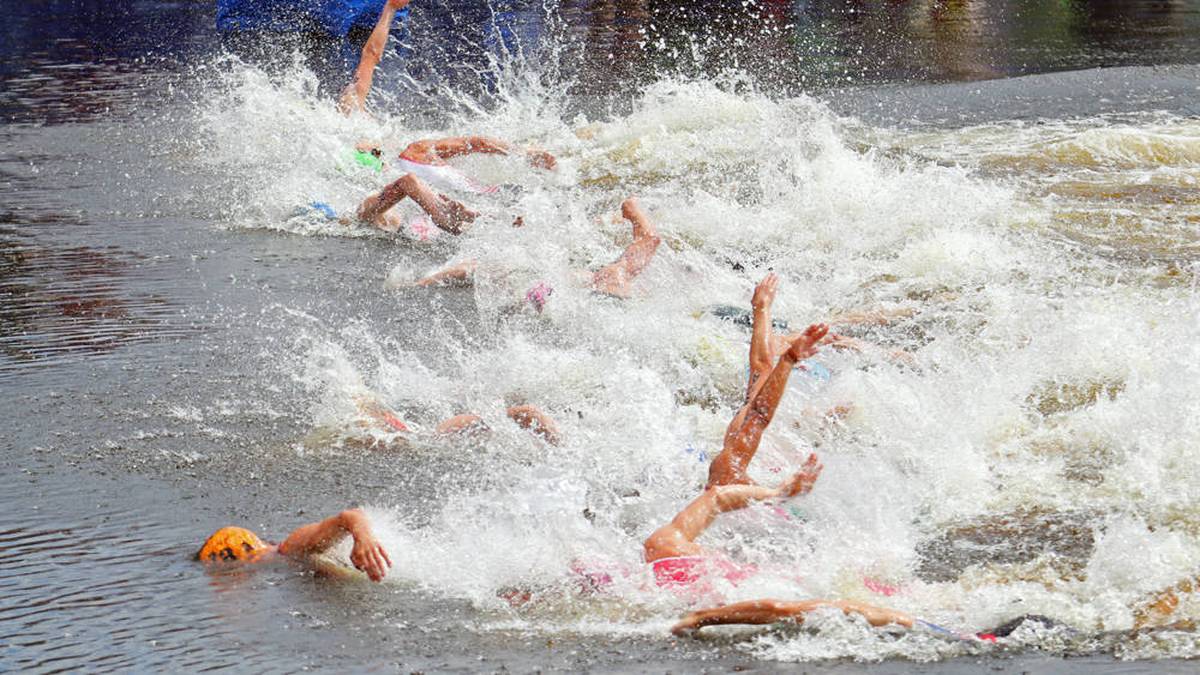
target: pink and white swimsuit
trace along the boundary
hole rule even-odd
[[[453,167],[447,164],[433,164],[417,161],[400,156],[396,162],[396,166],[401,172],[410,173],[434,187],[444,189],[481,194],[492,194],[498,191],[498,186],[482,184]]]

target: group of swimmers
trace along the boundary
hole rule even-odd
[[[720,514],[743,509],[755,503],[787,500],[810,493],[823,468],[817,456],[811,453],[798,472],[773,487],[758,485],[747,472],[783,397],[793,371],[825,345],[855,349],[854,341],[830,333],[829,325],[816,323],[797,333],[776,333],[770,311],[780,279],[772,272],[756,286],[751,301],[748,387],[741,405],[726,428],[721,452],[710,462],[707,482],[700,494],[644,541],[644,558],[658,587],[691,588],[721,579],[734,585],[759,572],[754,566],[738,563],[696,541]],[[450,166],[448,159],[474,153],[509,155],[519,153],[534,167],[553,171],[558,161],[548,152],[535,148],[520,150],[507,143],[480,135],[416,141],[407,145],[390,164],[378,143],[362,141],[354,149],[358,163],[382,171],[390,166],[403,174],[363,200],[351,219],[326,211],[325,216],[395,232],[406,225],[394,208],[406,198],[418,204],[432,225],[452,235],[463,234],[479,214],[437,189],[483,193],[493,191]],[[216,531],[196,555],[204,563],[260,561],[276,555],[309,560],[349,537],[353,540],[349,562],[373,581],[382,581],[392,564],[387,551],[374,534],[364,512],[354,509],[296,528],[278,545],[268,544],[246,529],[230,527]],[[860,616],[873,626],[937,627],[898,611],[851,601],[814,599],[801,601],[762,599],[697,609],[683,617],[672,630],[679,635],[717,624],[767,624],[789,619],[800,623],[811,612],[824,609]],[[611,263],[588,276],[586,284],[597,293],[628,298],[633,281],[652,261],[662,239],[636,199],[628,198],[622,204],[622,215],[632,226],[633,242]],[[353,79],[340,96],[337,107],[346,114],[364,113],[375,70],[382,56],[395,13],[409,4],[409,0],[388,0],[367,42]],[[507,417],[553,445],[561,438],[553,419],[532,405],[509,406]],[[471,281],[476,263],[467,259],[417,280],[419,287]],[[361,399],[358,408],[379,427],[402,433],[411,430],[395,413],[372,399]],[[435,428],[438,434],[458,434],[482,428],[479,415],[462,414],[443,421]],[[524,300],[539,313],[554,290],[540,283],[527,291]],[[529,593],[504,594],[513,605],[529,600]],[[574,570],[590,580],[600,575]]]

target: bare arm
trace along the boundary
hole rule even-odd
[[[491,154],[508,155],[514,152],[513,146],[505,141],[485,136],[461,136],[439,139],[418,141],[409,145],[401,155],[416,161],[429,162],[435,160],[443,161],[453,157],[471,154]],[[530,164],[538,168],[553,169],[556,165],[556,159],[548,152],[534,148],[529,148],[523,151]]]
[[[338,108],[344,114],[348,115],[354,112],[365,110],[366,101],[372,87],[374,71],[382,58],[396,12],[409,4],[409,0],[388,0],[381,12],[378,21],[364,46],[360,60],[351,83],[344,89],[339,99]]]
[[[351,555],[351,562],[358,569],[366,573],[371,580],[377,582],[383,579],[391,563],[386,551],[374,536],[367,518],[360,509],[351,509],[316,523],[304,525],[294,530],[278,548],[279,552],[290,557],[302,557],[323,552],[338,543],[348,534],[353,538],[354,544]]]
[[[724,485],[707,489],[674,517],[671,522],[655,531],[644,543],[645,561],[650,562],[666,557],[704,554],[704,549],[694,542],[721,513],[742,509],[754,502],[805,494],[810,491],[823,468],[814,454],[810,455],[804,467],[781,486],[774,488],[757,485]]]
[[[440,435],[450,435],[472,431],[482,431],[488,428],[480,416],[468,413],[456,415],[445,420],[436,427],[435,432]]]
[[[507,416],[522,428],[526,429],[539,436],[552,445],[558,445],[560,441],[559,431],[551,418],[539,409],[531,405],[510,406],[507,410]]]
[[[473,281],[477,265],[475,260],[466,260],[434,272],[414,282],[418,286],[424,287],[455,284],[470,285]]]
[[[848,601],[813,600],[793,602],[773,600],[754,600],[693,612],[687,615],[671,629],[674,635],[684,635],[708,626],[716,625],[743,624],[759,625],[776,623],[788,619],[801,623],[805,615],[820,608],[830,607],[839,609],[848,614],[854,613],[863,616],[872,626],[899,625],[911,628],[914,621],[909,615],[894,610]]]

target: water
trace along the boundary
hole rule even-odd
[[[13,14],[2,68],[0,328],[5,504],[1,580],[14,602],[0,617],[0,663],[24,668],[180,668],[245,664],[264,670],[352,667],[389,670],[775,668],[800,659],[835,670],[882,659],[881,669],[1144,667],[1143,659],[1196,657],[1196,634],[1184,629],[1130,635],[1135,604],[1192,573],[1197,555],[1195,493],[1198,167],[1196,8],[1182,3],[868,5],[761,3],[718,23],[710,11],[595,4],[497,6],[498,13],[431,6],[416,14],[401,55],[385,60],[375,121],[336,116],[326,92],[339,86],[324,44],[281,53],[262,69],[219,51],[208,8],[152,3],[106,12],[89,4],[49,3]],[[759,510],[724,519],[702,541],[791,572],[723,590],[726,598],[842,596],[890,605],[967,631],[1026,613],[1050,614],[1080,633],[1026,633],[999,649],[866,630],[854,622],[823,616],[816,630],[733,630],[693,642],[663,637],[686,604],[649,588],[639,565],[640,541],[696,492],[706,469],[689,447],[713,454],[742,384],[747,334],[699,314],[710,303],[742,304],[766,269],[785,277],[775,312],[795,326],[859,307],[907,308],[913,316],[857,335],[913,356],[907,365],[873,354],[824,356],[835,377],[826,387],[790,392],[755,464],[757,478],[773,482],[815,447],[827,468],[797,521]],[[475,176],[524,186],[480,205],[492,210],[460,241],[421,243],[289,217],[313,197],[348,208],[378,180],[335,167],[344,147],[365,136],[399,146],[420,136],[470,131],[543,145],[562,160],[553,175],[494,157],[461,162]],[[330,582],[286,564],[250,573],[204,571],[188,557],[212,529],[235,521],[276,539],[297,525],[353,504],[366,504],[397,565],[385,586]],[[574,271],[611,261],[630,235],[612,216],[628,193],[638,194],[666,241],[628,303],[601,302],[573,284]],[[364,437],[353,400],[374,394],[421,428],[459,411],[482,413],[494,432],[472,443]],[[394,286],[445,261],[469,257],[482,263],[477,288],[418,291]],[[581,597],[560,591],[574,559],[632,570],[611,596]],[[567,441],[553,449],[508,426],[502,407],[526,401],[547,409]],[[506,306],[536,279],[556,287],[544,317],[510,316]],[[495,596],[505,586],[548,588],[544,602],[516,612]],[[805,411],[849,403],[845,420],[822,427]],[[900,586],[899,595],[878,597],[864,578]]]

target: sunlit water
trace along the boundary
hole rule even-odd
[[[272,75],[229,55],[209,56],[175,83],[183,100],[162,115],[91,123],[81,128],[9,126],[4,171],[16,202],[2,236],[6,309],[0,377],[30,421],[16,423],[9,464],[44,473],[56,460],[156,476],[201,505],[192,510],[158,494],[144,501],[173,514],[166,529],[135,530],[137,499],[73,525],[15,522],[7,548],[37,560],[49,528],[79,528],[71,549],[99,558],[89,573],[109,582],[95,537],[156,555],[186,589],[212,582],[181,603],[227,629],[225,583],[184,560],[208,532],[231,518],[278,536],[321,511],[366,502],[396,565],[383,591],[356,585],[346,592],[285,567],[236,583],[237,602],[265,605],[252,618],[294,617],[311,632],[367,630],[345,653],[359,663],[467,667],[475,650],[498,658],[539,659],[536,646],[566,640],[594,663],[624,663],[583,646],[606,640],[640,659],[739,657],[760,661],[905,658],[924,661],[983,654],[1110,654],[1125,658],[1197,657],[1200,640],[1184,629],[1131,636],[1136,605],[1194,572],[1200,550],[1196,479],[1200,326],[1196,290],[1200,129],[1185,100],[1140,104],[1130,112],[1005,116],[1003,109],[969,125],[889,124],[823,102],[838,96],[783,95],[735,68],[702,78],[659,71],[649,84],[598,104],[571,99],[573,41],[547,47],[537,62],[499,54],[486,102],[449,86],[435,93],[435,114],[388,114],[414,105],[411,94],[382,93],[374,119],[339,117],[314,73],[298,63]],[[890,324],[846,331],[879,346],[862,354],[822,353],[828,384],[797,375],[751,469],[755,479],[775,483],[816,450],[826,467],[816,490],[783,509],[757,508],[721,519],[701,541],[774,571],[699,599],[658,590],[641,560],[641,541],[697,493],[744,386],[748,332],[704,313],[712,304],[747,305],[754,283],[771,269],[784,278],[774,312],[794,328],[859,308],[905,314]],[[462,196],[485,213],[465,236],[422,241],[296,215],[314,199],[346,212],[388,177],[351,166],[346,151],[357,139],[378,139],[391,155],[418,137],[479,132],[550,149],[561,162],[550,174],[505,157],[456,162],[484,182],[516,185],[493,196]],[[1021,631],[1003,648],[870,629],[849,618],[821,615],[807,628],[714,631],[722,637],[664,654],[666,628],[694,603],[762,598],[842,597],[887,605],[969,633],[1026,613],[1053,616],[1076,631]],[[631,239],[618,204],[637,194],[665,241],[628,302],[600,299],[578,284],[578,272],[610,262]],[[422,430],[459,411],[481,413],[492,432],[469,442],[397,437],[365,429],[355,399],[374,396]],[[50,667],[36,645],[54,643],[59,630],[14,613],[4,643],[20,665]],[[566,442],[553,448],[509,425],[503,408],[532,402],[558,420]],[[406,283],[446,262],[470,258],[481,262],[474,289],[413,289]],[[106,602],[37,592],[15,567],[5,583],[88,626],[82,609]],[[606,593],[578,595],[573,564],[617,571]],[[538,281],[555,287],[541,316],[518,301]],[[425,634],[457,636],[444,664],[413,627],[426,620]],[[510,587],[537,589],[538,601],[514,610],[496,592]],[[247,637],[250,663],[264,663],[274,630]],[[187,627],[197,645],[224,645],[224,632]],[[299,652],[296,665],[321,665],[327,650]],[[819,411],[849,405],[840,422],[821,422]],[[1177,618],[1195,620],[1200,607],[1185,598]],[[170,632],[171,612],[140,630]],[[70,227],[97,228],[101,242],[70,233]],[[140,559],[134,577],[152,577],[158,568]],[[87,657],[67,640],[67,665]],[[157,650],[162,664],[197,665]],[[50,509],[83,517],[49,496]],[[128,648],[107,650],[118,668]],[[91,523],[115,518],[119,533]]]

